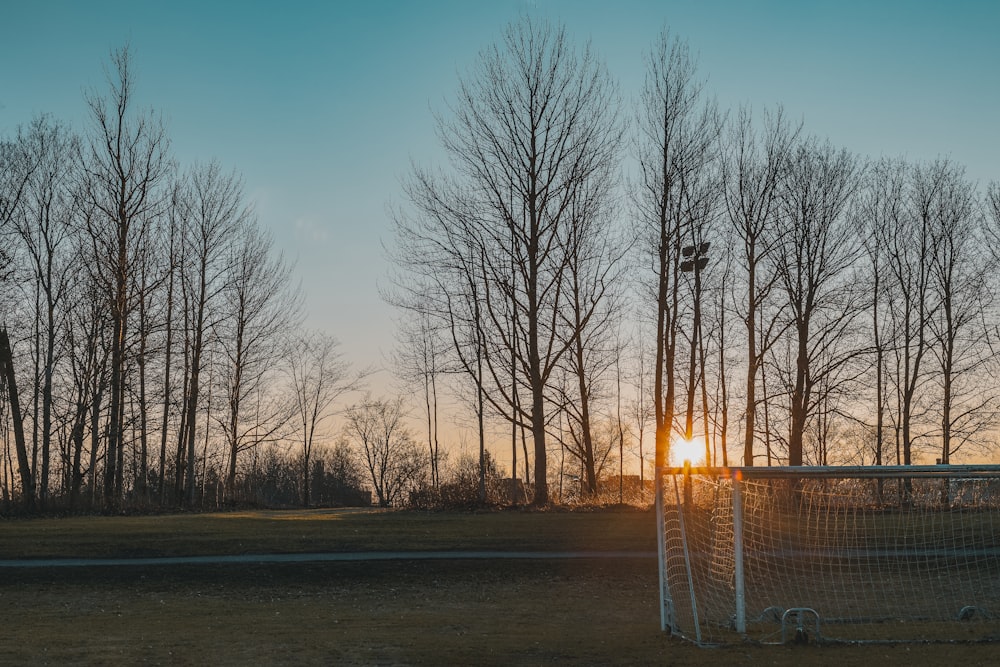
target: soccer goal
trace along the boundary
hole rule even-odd
[[[903,641],[1000,640],[1000,466],[945,466],[712,468],[666,468],[657,478],[662,629],[702,644],[723,644],[746,640],[768,643],[799,641]]]

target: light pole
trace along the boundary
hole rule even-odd
[[[707,253],[710,247],[710,242],[702,242],[696,245],[684,246],[681,251],[683,259],[680,265],[681,272],[693,273],[694,281],[694,294],[693,333],[691,339],[691,346],[688,385],[688,401],[685,425],[685,439],[689,442],[693,440],[693,415],[696,375],[695,370],[698,358],[698,350],[701,343],[701,312],[700,303],[701,285],[700,274],[706,267],[708,263]],[[706,438],[706,450],[705,465],[711,465],[711,453],[708,438]]]
[[[664,495],[663,477],[666,466],[666,444],[663,440],[669,439],[669,423],[666,428],[666,435],[661,430],[661,426],[658,422],[655,452],[655,507],[657,522],[657,550],[660,596],[661,630],[678,631],[666,573],[666,557]],[[708,259],[706,255],[710,243],[703,242],[696,246],[692,245],[681,248],[682,260],[680,266],[681,272],[694,272],[695,282],[695,299],[696,331],[700,326],[700,278],[699,274],[707,265]],[[690,505],[690,461],[685,461],[685,502],[682,508],[683,513]],[[689,400],[686,429],[686,436],[690,440],[692,432],[693,412],[693,402]],[[691,382],[693,383],[694,361],[692,361]],[[692,344],[692,356],[696,350],[696,343]],[[693,397],[693,384],[688,397]]]

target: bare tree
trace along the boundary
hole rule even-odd
[[[409,386],[416,387],[422,395],[424,406],[427,443],[432,488],[437,488],[440,483],[440,466],[441,456],[439,432],[439,381],[448,370],[444,356],[444,343],[440,330],[434,326],[427,307],[419,307],[410,311],[410,318],[401,322],[397,330],[399,346],[393,357],[393,369]]]
[[[288,404],[268,391],[268,385],[274,380],[283,347],[299,316],[300,300],[292,290],[290,268],[280,255],[274,256],[273,239],[250,218],[243,218],[228,245],[227,276],[223,281],[219,319],[214,325],[224,361],[220,371],[227,406],[219,423],[225,436],[227,449],[226,488],[230,491],[235,489],[238,460],[241,452],[276,438],[289,422],[293,413]],[[250,400],[266,395],[266,400]]]
[[[920,391],[929,380],[925,360],[931,349],[932,338],[929,326],[937,307],[933,299],[933,237],[937,204],[946,173],[941,162],[908,167],[901,215],[885,228],[886,268],[890,296],[886,304],[892,330],[893,368],[890,375],[896,398],[894,413],[896,436],[896,463],[907,465],[912,463],[913,445],[917,437],[916,428],[927,429],[927,425],[921,426],[915,417],[922,411]]]
[[[855,225],[864,243],[871,294],[869,309],[871,315],[872,351],[874,358],[874,409],[875,413],[873,453],[873,463],[881,466],[885,461],[885,436],[888,405],[887,392],[887,361],[893,342],[890,318],[886,317],[886,310],[892,298],[891,281],[882,274],[886,273],[889,230],[898,228],[904,213],[904,193],[908,167],[903,161],[882,159],[868,169],[854,209]]]
[[[401,272],[392,278],[397,291],[383,295],[387,301],[409,312],[410,316],[443,338],[444,366],[449,368],[460,404],[471,404],[476,418],[481,463],[480,490],[484,503],[486,490],[486,450],[487,368],[486,321],[484,312],[484,250],[466,223],[472,213],[460,209],[465,197],[458,195],[441,200],[438,192],[423,172],[418,172],[408,190],[411,199],[422,213],[412,218],[400,212],[395,217],[397,241],[393,256]],[[445,201],[456,202],[456,207],[445,206]]]
[[[768,316],[765,308],[778,277],[772,262],[775,247],[780,236],[776,230],[779,223],[778,206],[780,190],[787,167],[788,152],[799,131],[789,125],[780,108],[775,112],[764,115],[763,129],[758,135],[749,108],[742,107],[729,127],[725,142],[723,165],[724,197],[729,222],[739,244],[739,268],[744,272],[744,307],[737,306],[737,312],[746,329],[746,371],[743,452],[743,465],[754,466],[754,445],[757,426],[757,387],[762,365],[771,347],[781,333],[780,321],[776,315]]]
[[[35,405],[33,451],[38,453],[40,440],[40,473],[36,479],[38,499],[44,508],[48,497],[53,429],[53,383],[57,360],[57,344],[62,335],[63,302],[78,270],[77,255],[71,247],[76,207],[74,161],[78,140],[64,125],[45,116],[39,116],[25,129],[19,130],[20,153],[34,165],[24,186],[19,205],[12,213],[11,222],[25,256],[25,275],[18,285],[31,293],[23,294],[25,303],[34,302],[35,360]],[[39,470],[37,458],[32,467]]]
[[[107,72],[109,92],[106,98],[92,91],[85,96],[91,119],[91,130],[81,152],[85,180],[84,195],[94,214],[86,219],[93,260],[100,263],[97,272],[106,291],[111,320],[110,412],[104,474],[104,500],[116,506],[122,492],[123,442],[123,405],[126,387],[128,323],[136,299],[131,289],[136,249],[146,235],[161,205],[161,184],[168,172],[167,140],[162,121],[151,112],[135,113],[133,99],[134,78],[131,51],[126,47],[111,54],[112,71]]]
[[[993,356],[988,340],[989,328],[982,315],[990,309],[992,294],[988,280],[997,265],[985,248],[981,215],[972,183],[966,179],[962,168],[946,161],[941,163],[942,175],[933,215],[931,266],[931,283],[937,308],[929,323],[940,371],[941,463],[950,463],[951,455],[993,424],[996,407],[992,394],[982,392],[982,373]]]
[[[676,394],[677,349],[682,311],[680,284],[681,245],[686,234],[700,219],[691,190],[709,161],[719,131],[718,116],[714,102],[704,99],[704,83],[697,78],[696,62],[687,44],[664,30],[647,59],[647,70],[637,118],[641,179],[636,199],[641,247],[648,255],[653,272],[651,290],[655,313],[655,351],[653,393],[656,430],[655,441],[657,469],[666,465],[674,417]]]
[[[564,272],[566,307],[559,315],[563,322],[561,335],[568,338],[568,351],[563,362],[573,383],[561,391],[556,399],[566,413],[570,438],[564,442],[570,454],[580,462],[584,472],[583,493],[597,493],[598,474],[608,454],[605,447],[595,444],[595,426],[603,401],[610,398],[610,374],[620,356],[617,328],[625,307],[624,290],[625,279],[623,257],[628,245],[615,228],[611,209],[615,204],[610,191],[615,184],[611,161],[605,165],[608,172],[581,187],[569,210],[572,221],[567,230],[565,243],[566,267]]]
[[[706,302],[698,319],[697,334],[700,376],[702,417],[706,451],[705,464],[729,466],[728,446],[730,391],[728,370],[730,361],[738,352],[728,345],[730,324],[727,318],[733,307],[735,246],[732,242],[733,234],[727,229],[725,220],[717,220],[713,225],[713,235],[722,243],[716,243],[711,254],[712,268],[698,277],[705,282],[703,289],[706,295],[698,300]]]
[[[320,430],[333,414],[334,404],[344,395],[359,388],[364,372],[351,374],[349,361],[345,360],[339,350],[339,341],[331,336],[317,332],[303,334],[292,343],[289,362],[290,387],[294,397],[297,418],[301,427],[298,435],[302,454],[302,504],[307,507],[310,502],[310,468],[312,453]]]
[[[530,425],[534,446],[535,504],[548,503],[546,429],[549,411],[546,392],[568,344],[558,333],[558,315],[566,305],[562,287],[566,263],[564,245],[565,231],[572,223],[567,208],[584,183],[607,172],[605,166],[616,155],[615,93],[605,70],[586,47],[579,55],[569,44],[563,29],[526,19],[506,29],[504,43],[485,50],[471,78],[460,82],[458,96],[448,116],[438,118],[439,136],[453,166],[451,177],[438,177],[416,170],[407,192],[426,226],[409,225],[409,237],[446,249],[453,267],[465,262],[468,275],[481,285],[476,307],[481,309],[485,344],[500,353],[481,356],[494,388],[484,395],[495,408],[517,424]],[[443,302],[468,292],[464,282],[444,285]],[[514,392],[520,383],[529,398],[522,403]],[[422,257],[410,265],[416,273],[428,273],[419,267]]]
[[[831,382],[859,352],[850,346],[850,333],[861,310],[860,292],[855,286],[852,269],[860,248],[860,241],[846,215],[848,205],[858,185],[859,167],[856,157],[844,150],[837,150],[831,144],[808,140],[796,147],[791,157],[787,181],[782,191],[783,239],[776,257],[776,265],[792,322],[791,332],[795,359],[791,385],[788,465],[803,464],[803,436],[817,403],[819,387],[829,387]]]
[[[167,237],[161,245],[166,251],[165,261],[167,270],[162,304],[164,325],[162,395],[163,402],[157,479],[160,503],[165,505],[168,488],[166,477],[167,449],[171,419],[171,408],[174,403],[173,395],[175,390],[172,379],[175,328],[174,324],[182,251],[182,223],[184,216],[181,182],[175,178],[167,207],[166,223],[160,230]]]
[[[196,416],[198,411],[205,352],[213,326],[221,319],[221,308],[213,307],[222,295],[232,274],[230,263],[234,257],[227,244],[248,221],[251,212],[243,200],[242,186],[235,174],[223,174],[217,162],[193,167],[186,179],[182,195],[182,257],[181,284],[187,306],[185,316],[187,329],[185,333],[188,373],[185,379],[186,390],[183,440],[185,444],[186,482],[185,487],[187,502],[193,505],[196,489],[195,468]]]
[[[406,491],[414,487],[427,467],[426,456],[413,439],[404,425],[404,413],[402,396],[394,400],[372,399],[369,395],[361,403],[347,408],[345,430],[348,438],[359,444],[363,452],[365,466],[380,506],[387,507],[398,504]]]
[[[24,433],[24,422],[17,385],[13,351],[6,324],[9,309],[15,305],[7,299],[9,291],[4,284],[12,278],[18,265],[15,256],[15,245],[10,239],[8,225],[18,209],[28,183],[36,167],[33,157],[25,148],[23,142],[1,140],[0,145],[0,288],[0,317],[0,393],[4,394],[10,411],[10,420],[14,433],[15,447],[23,502],[28,509],[34,507],[35,491],[35,481]],[[9,458],[5,458],[5,467],[10,465]]]

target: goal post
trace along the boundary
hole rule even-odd
[[[772,643],[796,640],[857,641],[1000,640],[1000,466],[912,466],[661,468],[656,480],[662,628],[703,645],[749,640]]]

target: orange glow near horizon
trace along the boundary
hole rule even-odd
[[[689,440],[679,437],[671,438],[671,443],[669,453],[669,464],[674,467],[679,467],[683,466],[685,461],[689,461],[694,466],[704,464],[705,452],[705,445],[703,440]]]

